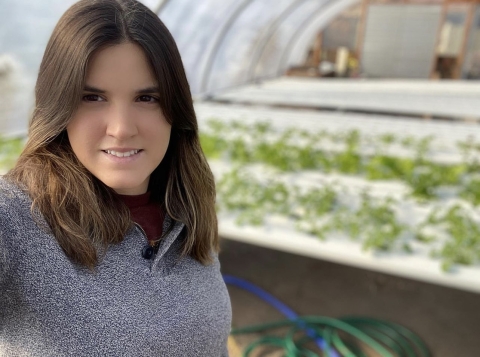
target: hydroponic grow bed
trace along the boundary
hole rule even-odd
[[[480,213],[475,194],[477,179],[474,171],[478,162],[478,126],[460,123],[421,121],[404,118],[391,118],[233,106],[197,102],[196,109],[203,135],[203,143],[217,180],[221,235],[228,238],[337,262],[472,291],[480,292]]]

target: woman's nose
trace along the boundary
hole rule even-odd
[[[119,140],[122,140],[130,138],[134,136],[138,133],[137,127],[135,121],[134,114],[125,106],[118,105],[112,107],[108,114],[107,121],[107,135],[114,137]]]

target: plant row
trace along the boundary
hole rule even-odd
[[[419,224],[401,222],[397,217],[398,201],[391,197],[383,198],[373,197],[369,192],[364,190],[354,200],[335,185],[326,185],[320,188],[308,188],[289,185],[279,179],[269,178],[258,179],[244,169],[237,167],[221,176],[217,183],[217,210],[235,214],[237,223],[256,226],[263,225],[271,217],[282,216],[299,231],[323,239],[332,236],[343,236],[361,243],[364,250],[384,251],[391,252],[398,251],[412,253],[419,246],[426,247],[432,257],[440,259],[443,270],[450,270],[455,264],[470,265],[480,263],[480,225],[474,211],[467,205],[459,203],[447,206],[438,205]]]
[[[411,137],[397,138],[392,134],[385,134],[375,139],[371,136],[369,141],[377,143],[374,153],[368,155],[360,148],[361,138],[360,133],[355,130],[343,133],[313,132],[297,129],[289,129],[275,135],[271,135],[274,130],[268,122],[261,122],[248,126],[239,122],[224,123],[218,120],[209,120],[205,131],[201,135],[201,144],[208,159],[224,159],[230,162],[241,164],[262,163],[286,172],[293,171],[314,170],[326,173],[337,173],[360,176],[368,180],[399,180],[405,182],[411,189],[411,195],[421,199],[437,199],[443,186],[454,187],[457,194],[475,205],[480,205],[480,165],[480,146],[471,140],[458,143],[458,147],[464,157],[463,161],[453,164],[440,163],[428,159],[432,137],[419,139]],[[388,155],[388,147],[395,141],[400,141],[405,145],[409,144],[413,153],[413,157],[400,157]],[[343,150],[333,149],[328,145],[323,145],[321,140],[326,137],[342,142]]]

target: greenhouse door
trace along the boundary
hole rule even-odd
[[[438,29],[442,10],[441,5],[370,5],[368,11],[366,21],[365,36],[362,54],[362,69],[366,76],[372,78],[429,78],[432,67],[432,60],[434,55]]]

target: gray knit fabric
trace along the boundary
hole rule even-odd
[[[219,269],[219,262],[216,256],[213,265],[204,266],[189,257],[178,259],[183,225],[177,222],[172,232],[162,240],[158,253],[154,260],[146,260],[140,255],[146,240],[138,228],[131,229],[122,243],[110,247],[95,273],[71,263],[53,237],[35,224],[30,213],[31,202],[27,195],[0,177],[0,356],[116,356],[221,357],[228,356],[226,345],[231,323],[231,309],[229,297]]]

